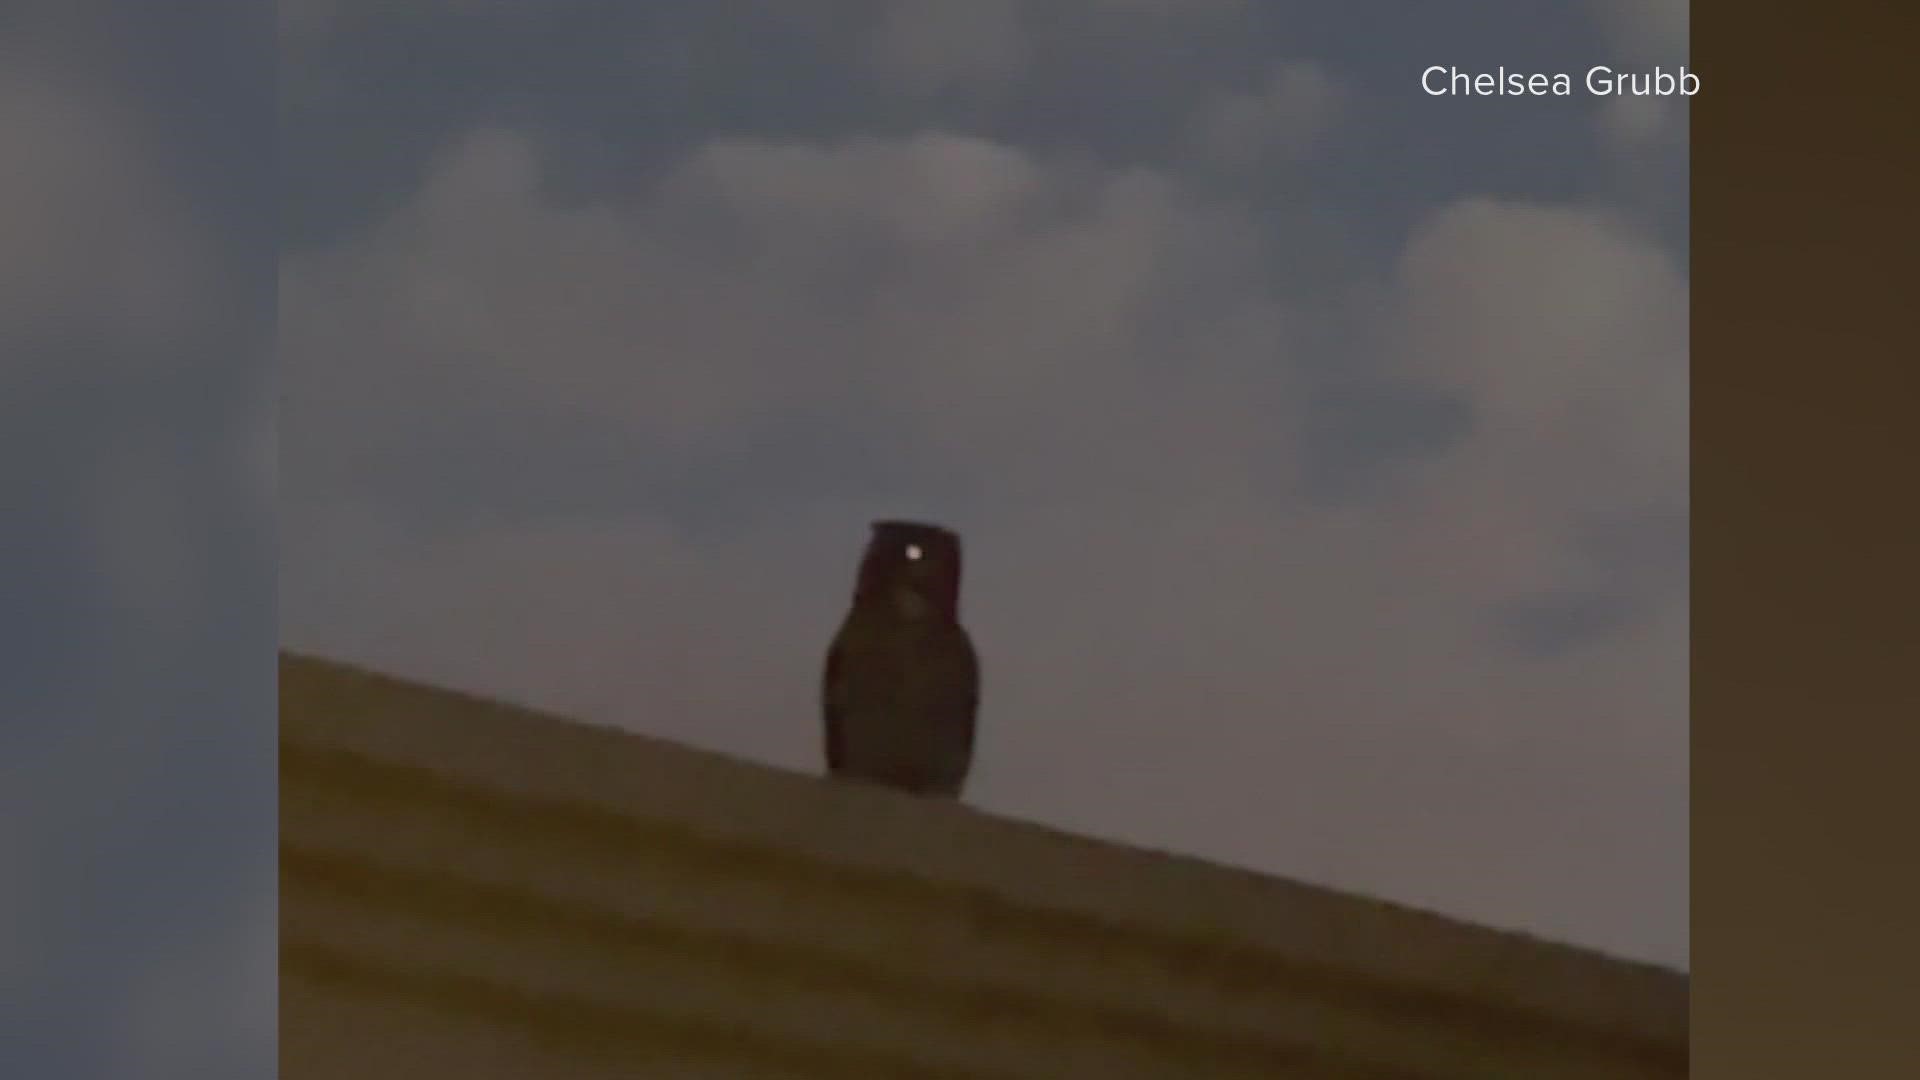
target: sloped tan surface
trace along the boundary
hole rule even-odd
[[[289,655],[281,659],[283,1077],[347,1077],[1007,1077],[1591,1078],[1684,1076],[1687,1066],[1685,977],[1231,869],[1066,835],[953,807],[800,776]]]

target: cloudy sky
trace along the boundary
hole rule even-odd
[[[1430,98],[1418,88],[1424,66],[1581,73],[1596,62],[1639,71],[1685,58],[1685,3],[1292,4],[1226,0],[881,0],[616,3],[611,0],[313,0],[281,4],[281,626],[287,645],[800,770],[818,769],[817,672],[871,518],[918,516],[957,526],[968,544],[964,612],[986,666],[982,736],[970,799],[984,810],[1373,894],[1671,965],[1687,964],[1687,164],[1684,108],[1669,100]]]
[[[276,247],[271,24],[252,0],[156,5],[135,0],[13,0],[0,11],[0,487],[6,506],[0,558],[0,1076],[254,1077],[271,1072],[275,1046],[274,575],[271,345]]]

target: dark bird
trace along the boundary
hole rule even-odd
[[[979,691],[979,669],[975,650],[958,617],[961,553],[958,534],[934,525],[900,521],[876,521],[859,568],[853,601],[828,651],[823,688],[826,761],[829,775],[873,783],[924,796],[958,798],[971,765]]]

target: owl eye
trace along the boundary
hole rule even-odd
[[[913,561],[919,560],[922,556],[923,552],[920,546],[913,544],[908,544],[905,549],[905,555],[908,560]]]

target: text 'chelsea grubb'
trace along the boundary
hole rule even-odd
[[[1577,83],[1568,73],[1529,73],[1498,68],[1495,72],[1470,73],[1454,67],[1432,64],[1421,73],[1421,87],[1429,96],[1572,96],[1577,85],[1593,96],[1694,96],[1701,88],[1700,76],[1682,67],[1672,72],[1659,67],[1644,72],[1624,72],[1602,65],[1589,68]]]

